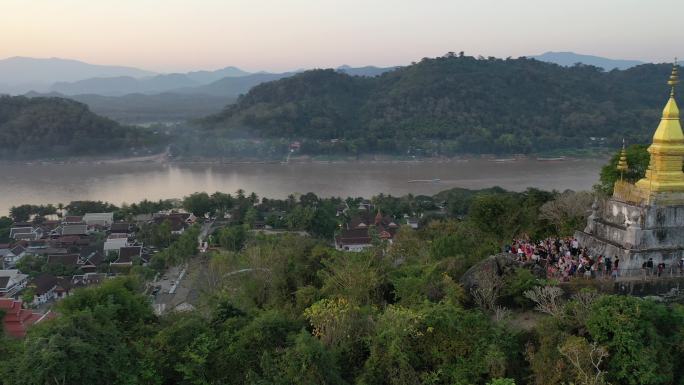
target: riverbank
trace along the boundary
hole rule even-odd
[[[0,160],[0,164],[17,165],[52,164],[57,165],[80,164],[111,164],[144,163],[173,164],[177,165],[190,164],[215,165],[224,164],[286,164],[309,163],[431,163],[465,162],[476,160],[487,160],[495,162],[535,161],[571,161],[581,159],[607,159],[614,153],[608,149],[597,149],[557,151],[533,154],[465,154],[449,157],[443,156],[427,157],[405,156],[378,154],[367,154],[356,156],[326,156],[292,155],[288,157],[267,159],[254,157],[233,158],[189,156],[172,156],[171,148],[166,148],[163,152],[154,154],[129,156],[77,157],[22,160]]]

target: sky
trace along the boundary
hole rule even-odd
[[[505,57],[539,54],[548,51],[570,51],[622,59],[634,59],[653,62],[671,61],[674,56],[683,54],[684,0],[298,0],[0,0],[0,58],[16,56],[71,58],[97,64],[127,65],[160,72],[214,69],[232,65],[248,70],[282,71],[303,68],[374,65],[380,66],[401,65],[453,51],[474,55]]]

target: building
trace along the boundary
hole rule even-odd
[[[126,247],[129,245],[128,238],[127,234],[114,233],[109,235],[103,246],[104,254],[107,255],[111,252],[118,252],[119,248]]]
[[[58,281],[56,277],[51,274],[43,273],[34,278],[29,285],[30,288],[33,289],[34,294],[33,305],[38,305],[46,303],[56,298],[56,292]]]
[[[25,240],[30,241],[39,239],[43,237],[43,229],[39,227],[31,226],[24,226],[20,227],[12,227],[10,230],[10,238],[17,240]]]
[[[35,313],[23,308],[22,301],[16,300],[9,298],[0,298],[0,309],[4,315],[2,322],[3,329],[6,335],[16,338],[24,338],[29,327],[42,321],[54,317],[54,313],[48,312],[44,314]]]
[[[679,111],[675,98],[675,86],[678,82],[678,72],[675,65],[668,83],[671,87],[670,97],[665,106],[660,123],[654,134],[652,143],[648,149],[650,156],[650,162],[644,178],[632,184],[622,179],[616,182],[612,197],[604,204],[594,203],[584,231],[579,231],[575,235],[582,245],[589,248],[593,253],[620,258],[620,269],[640,269],[645,261],[652,257],[655,263],[664,263],[668,266],[674,266],[684,255],[684,173],[682,169],[684,158],[684,135],[681,127]],[[624,172],[628,167],[624,146],[618,166],[619,171]]]
[[[83,222],[85,222],[88,227],[98,226],[103,228],[108,227],[112,224],[114,220],[113,217],[113,213],[87,213],[82,217]]]
[[[75,236],[86,235],[88,232],[88,226],[84,224],[67,224],[62,226],[57,230],[59,236]]]
[[[20,260],[27,254],[27,250],[21,245],[18,244],[10,249],[4,249],[0,250],[0,255],[3,259],[3,265],[5,269],[13,269]]]
[[[127,247],[123,247],[119,249],[119,254],[118,258],[114,261],[110,263],[110,265],[123,266],[132,266],[135,260],[140,260],[142,257],[142,246],[131,246]]]
[[[19,270],[14,269],[10,270],[0,270],[0,298],[9,298],[14,296],[26,286],[28,277],[26,274],[22,274]]]
[[[362,204],[359,207],[359,215],[351,220],[340,232],[335,238],[335,246],[337,250],[359,252],[373,245],[373,232],[375,232],[378,239],[391,243],[394,236],[399,227],[391,216],[385,216],[378,210],[377,214],[373,217],[370,205],[366,206]]]

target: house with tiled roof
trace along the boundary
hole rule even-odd
[[[21,338],[26,337],[27,329],[33,325],[54,317],[54,313],[48,312],[44,314],[35,313],[27,309],[23,309],[22,301],[9,298],[0,298],[0,309],[4,315],[2,322],[4,333],[9,336],[16,338]]]
[[[335,246],[337,250],[346,251],[361,251],[373,245],[372,244],[371,228],[376,232],[378,238],[391,243],[399,227],[399,226],[391,216],[385,216],[378,210],[376,215],[372,217],[372,206],[363,201],[358,208],[358,215],[352,218],[348,224],[343,228],[335,238]]]
[[[59,235],[64,236],[79,236],[88,234],[88,226],[85,224],[67,224],[62,226],[60,232],[59,230]]]
[[[38,305],[46,303],[56,298],[56,292],[58,280],[53,274],[43,273],[34,278],[27,286],[32,289],[34,293],[34,298],[32,304],[37,306]]]
[[[125,222],[116,222],[111,225],[109,230],[111,235],[112,234],[121,234],[130,235],[133,231],[133,226],[131,223]]]
[[[160,225],[166,222],[170,225],[171,233],[178,235],[183,234],[185,230],[189,225],[186,221],[182,216],[174,215],[169,215],[167,216],[162,216],[154,218],[154,223]]]
[[[114,221],[114,213],[111,212],[107,213],[87,213],[83,216],[83,220],[89,227],[98,226],[104,228],[108,228]]]
[[[134,261],[142,258],[142,246],[129,246],[127,247],[123,247],[119,249],[119,254],[118,258],[114,261],[110,263],[110,265],[125,266],[132,266]]]
[[[118,251],[120,248],[129,246],[128,234],[115,233],[109,235],[105,241],[103,248],[104,254],[107,255],[113,251]]]
[[[19,270],[13,269],[8,270],[0,270],[0,297],[8,298],[14,296],[26,286],[28,277],[26,274],[22,274]]]
[[[9,237],[15,240],[35,240],[39,239],[43,237],[43,229],[39,227],[35,226],[23,226],[19,227],[14,227],[10,228],[10,232]]]
[[[3,267],[7,269],[13,269],[20,260],[26,255],[27,255],[27,251],[25,247],[19,244],[18,244],[13,247],[9,249],[0,250],[0,256],[1,254],[3,259],[2,263]]]
[[[46,263],[47,265],[58,266],[62,267],[68,271],[73,270],[79,268],[79,259],[80,255],[75,253],[70,253],[68,254],[54,254],[48,255]]]
[[[82,224],[86,222],[83,222],[83,217],[81,216],[65,216],[62,222],[64,224]]]

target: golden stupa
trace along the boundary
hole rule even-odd
[[[644,178],[632,184],[620,180],[615,184],[614,196],[630,202],[650,204],[657,203],[665,203],[670,204],[684,202],[684,173],[682,169],[684,161],[684,136],[680,122],[679,111],[675,98],[675,86],[679,83],[677,66],[675,62],[668,83],[671,88],[670,97],[664,109],[660,123],[654,134],[652,143],[648,150],[650,154],[650,162]]]
[[[576,239],[596,255],[602,255],[620,259],[620,268],[639,270],[649,258],[658,263],[664,263],[668,266],[674,266],[684,258],[684,173],[682,169],[684,158],[684,136],[680,123],[674,88],[678,81],[676,62],[668,83],[671,88],[670,97],[664,109],[661,121],[653,137],[652,143],[648,149],[650,156],[649,165],[644,178],[632,184],[623,178],[624,174],[629,168],[624,144],[617,163],[617,170],[620,174],[620,178],[615,184],[613,196],[603,201],[594,202],[584,230],[575,232]]]

